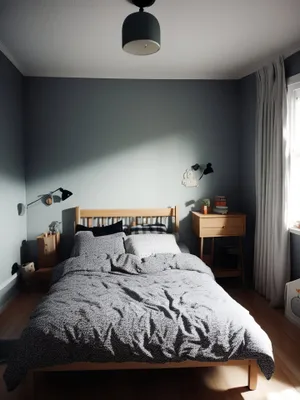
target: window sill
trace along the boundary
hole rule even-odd
[[[298,235],[300,235],[300,229],[295,227],[290,227],[292,228],[289,228],[290,233]]]

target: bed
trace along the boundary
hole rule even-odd
[[[10,358],[4,376],[8,389],[13,390],[26,375],[28,391],[34,390],[34,376],[36,371],[70,371],[212,367],[222,365],[243,365],[248,367],[248,388],[255,391],[257,383],[258,365],[268,380],[274,372],[274,362],[271,341],[246,310],[232,299],[215,281],[211,271],[199,258],[189,254],[155,254],[142,259],[132,254],[115,254],[110,256],[89,251],[70,258],[55,268],[53,283],[48,294],[32,315],[29,323]],[[179,217],[178,208],[119,210],[87,210],[76,207],[75,225],[81,223],[88,227],[113,223],[121,219],[125,225],[134,225],[143,223],[162,222],[175,233],[179,231]]]

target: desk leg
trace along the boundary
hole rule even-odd
[[[200,239],[200,257],[203,261],[203,253],[204,243],[204,239],[202,236]]]

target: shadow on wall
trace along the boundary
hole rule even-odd
[[[191,195],[197,198],[222,193],[238,201],[239,124],[238,111],[238,82],[231,81],[148,81],[80,79],[25,78],[25,100],[26,170],[27,200],[34,200],[37,194],[61,186],[69,188],[75,194],[68,201],[67,207],[100,208],[140,208],[163,207],[168,204],[179,205],[182,222],[181,233],[188,238],[187,243],[191,248],[196,241],[191,231],[189,211],[184,205]],[[63,209],[65,204],[52,206],[46,209],[39,204],[27,211],[28,240],[34,240],[52,221],[66,219]],[[196,162],[205,163],[212,162],[217,173],[201,181],[199,188],[187,189],[180,184],[184,171]],[[63,256],[70,250],[71,238],[64,225],[62,242]]]
[[[202,199],[194,200],[190,200],[186,201],[185,206],[190,208],[190,211],[187,216],[180,221],[180,240],[186,244],[188,246],[191,253],[197,256],[199,256],[199,239],[193,232],[191,228],[192,226],[192,211],[200,211],[202,202]]]
[[[25,105],[26,111],[27,155],[35,148],[34,157],[26,156],[26,173],[30,179],[46,178],[59,172],[90,164],[94,159],[109,158],[113,154],[124,152],[145,142],[151,142],[179,131],[182,136],[192,132],[192,143],[201,143],[201,151],[204,155],[210,146],[215,144],[216,134],[221,146],[215,146],[215,153],[222,153],[222,144],[227,145],[229,137],[235,139],[236,122],[235,118],[236,84],[229,81],[194,81],[188,82],[158,81],[136,81],[80,79],[52,79],[26,78],[25,85],[26,100]],[[215,114],[222,116],[222,131]],[[51,164],[51,168],[44,168],[47,159]],[[197,136],[200,129],[201,137]]]

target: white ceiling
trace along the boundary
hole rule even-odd
[[[154,55],[143,57],[133,56],[124,52],[121,47],[121,27],[126,16],[137,9],[126,0],[0,0],[0,47],[24,75],[33,76],[110,78],[222,79],[240,78],[262,66],[266,61],[279,54],[288,55],[300,48],[300,0],[159,0],[148,10],[157,17],[161,24],[162,46],[160,52]]]

